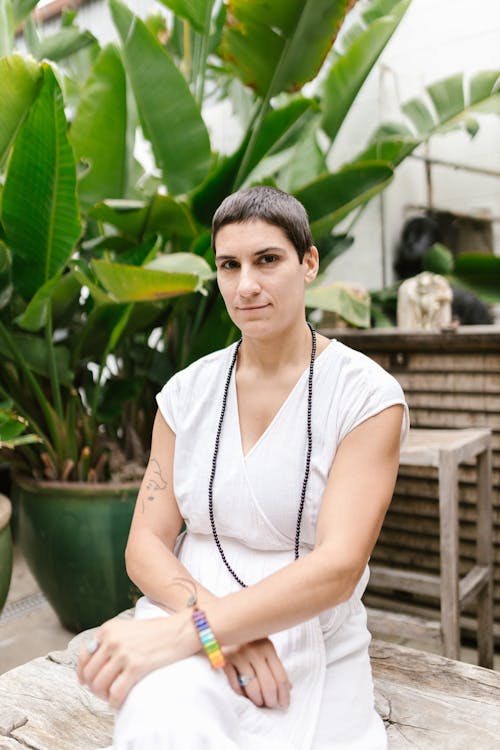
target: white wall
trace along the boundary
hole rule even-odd
[[[458,72],[470,73],[480,70],[500,70],[500,0],[413,0],[409,10],[360,95],[340,134],[336,145],[334,165],[341,164],[353,155],[364,145],[368,133],[381,121],[395,117],[399,104],[420,93],[426,85]],[[375,198],[356,225],[354,247],[334,263],[330,272],[339,280],[353,280],[375,289],[392,280],[392,258],[404,219],[408,217],[408,206],[426,204],[427,198],[424,167],[422,163],[409,159],[398,168],[394,181],[381,197]],[[432,169],[433,207],[457,212],[500,217],[500,178],[482,176],[434,165]],[[462,132],[432,137],[427,151],[421,147],[416,153],[461,164],[500,171],[500,116],[481,115],[480,130],[474,140]],[[500,222],[494,222],[495,252],[500,255]],[[385,239],[385,280],[382,241],[383,235]]]

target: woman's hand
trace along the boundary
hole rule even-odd
[[[159,618],[144,620],[129,620],[117,618],[104,623],[97,631],[94,640],[83,645],[80,651],[77,671],[79,682],[87,685],[94,694],[109,702],[110,708],[119,709],[132,687],[143,677],[152,671],[187,657],[196,652],[200,646],[194,627],[185,627],[190,612],[186,610],[187,614],[179,613],[168,618]]]
[[[225,672],[232,688],[235,692],[248,698],[258,707],[281,708],[285,709],[289,706],[291,685],[282,663],[277,654],[273,644],[269,638],[265,638],[237,647],[224,647],[223,651],[226,662]],[[242,688],[237,677],[244,678],[250,678],[246,685]]]

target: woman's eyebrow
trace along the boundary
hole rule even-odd
[[[276,246],[271,246],[256,251],[252,254],[255,256],[260,256],[272,252],[285,252],[284,248]],[[226,260],[237,259],[235,255],[225,254],[222,253],[215,256],[215,260]]]

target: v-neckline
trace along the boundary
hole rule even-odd
[[[241,456],[245,462],[250,456],[264,440],[275,424],[303,380],[309,373],[309,364],[299,377],[291,389],[267,426],[258,438],[252,445],[246,453],[244,452],[243,445],[239,411],[238,394],[236,384],[236,368],[234,368],[231,379],[231,388],[234,399],[235,416]],[[316,367],[320,358],[330,348],[331,342],[316,356],[314,366]]]

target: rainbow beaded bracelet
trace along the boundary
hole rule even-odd
[[[202,645],[208,657],[212,667],[218,669],[225,667],[225,660],[219,645],[209,625],[204,612],[195,606],[192,613],[192,619],[198,633]]]

